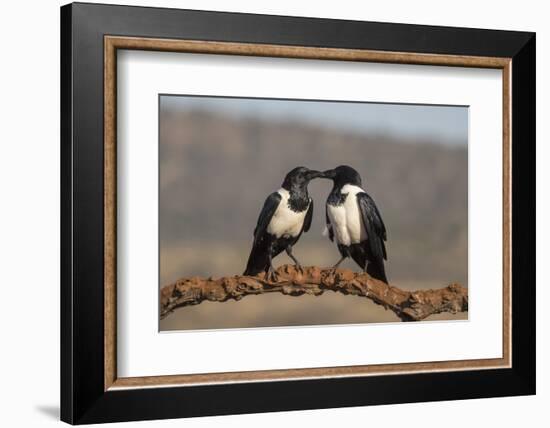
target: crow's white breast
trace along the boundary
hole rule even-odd
[[[356,196],[358,194],[365,191],[359,187],[352,185],[344,185],[340,192],[347,195],[344,203],[338,206],[327,205],[327,210],[329,219],[336,239],[338,243],[348,246],[355,243],[364,242],[367,238],[367,234],[363,223]]]
[[[285,189],[279,189],[278,192],[281,196],[281,201],[274,214],[267,228],[267,232],[279,238],[284,236],[293,237],[297,237],[302,229],[307,210],[307,209],[301,212],[296,212],[290,209],[289,204],[288,206],[289,192]]]

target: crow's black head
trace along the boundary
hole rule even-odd
[[[282,187],[289,191],[292,188],[297,188],[306,187],[311,180],[322,176],[322,173],[319,171],[309,169],[305,167],[300,166],[295,168],[288,173],[287,174],[282,185]]]
[[[342,165],[330,170],[327,170],[322,173],[321,177],[333,180],[334,184],[338,186],[343,186],[347,184],[361,186],[362,182],[361,177],[357,171],[351,167],[346,165]]]

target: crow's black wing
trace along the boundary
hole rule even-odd
[[[314,206],[313,199],[310,198],[310,203],[305,217],[303,226],[302,231],[304,232],[308,232],[311,226]]]
[[[363,222],[367,233],[370,253],[376,260],[382,261],[383,259],[387,259],[387,255],[384,241],[387,239],[385,226],[380,213],[374,201],[367,193],[361,192],[356,195]]]
[[[264,203],[263,207],[260,213],[254,232],[254,239],[251,251],[248,260],[246,268],[243,275],[256,275],[261,272],[266,270],[269,266],[269,251],[270,240],[265,238],[265,234],[270,222],[282,199],[280,193],[274,192],[268,196]]]
[[[257,224],[254,230],[254,242],[256,242],[262,237],[266,230],[281,200],[281,196],[278,192],[274,192],[269,195],[265,201],[257,222]]]
[[[329,238],[331,241],[332,243],[334,240],[334,233],[330,220],[328,213],[328,203],[327,205],[326,203],[325,208],[326,226],[328,233]]]

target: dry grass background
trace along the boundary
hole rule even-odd
[[[160,156],[160,288],[181,277],[198,276],[221,276],[241,274],[250,250],[253,229],[265,197],[279,187],[286,172],[299,164],[318,169],[326,169],[342,164],[351,164],[362,174],[365,188],[375,199],[382,213],[388,229],[388,276],[393,285],[409,289],[443,287],[454,281],[467,286],[467,145],[451,147],[424,140],[407,141],[386,135],[367,135],[349,134],[294,122],[279,123],[249,119],[239,119],[198,111],[161,110]],[[178,310],[159,323],[162,330],[253,327],[398,321],[392,313],[363,299],[326,293],[321,297],[303,296],[295,298],[281,295],[251,296],[237,302],[214,303],[208,302]],[[303,236],[294,251],[304,265],[331,266],[338,258],[337,247],[321,234],[324,223],[324,202],[331,186],[327,180],[316,180],[310,184],[310,193],[316,202],[312,230]],[[439,315],[438,319],[463,319],[468,314]],[[290,262],[285,254],[276,258],[276,265]],[[351,261],[341,267],[356,268]]]

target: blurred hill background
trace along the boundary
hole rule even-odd
[[[160,287],[167,285],[181,277],[200,276],[221,276],[241,274],[245,266],[252,240],[252,233],[265,198],[280,187],[286,172],[299,165],[322,170],[345,164],[353,166],[362,175],[364,188],[375,199],[388,229],[388,277],[391,283],[404,288],[433,288],[457,282],[467,286],[468,198],[467,114],[458,115],[465,118],[454,141],[438,141],[437,135],[395,132],[390,129],[369,130],[330,126],[322,121],[305,120],[296,115],[270,118],[265,115],[239,114],[232,110],[209,109],[208,104],[185,109],[185,97],[181,97],[181,106],[163,102],[161,97],[160,122]],[[314,324],[350,322],[391,321],[393,316],[362,299],[330,293],[320,297],[253,296],[238,302],[214,303],[206,302],[196,307],[180,309],[161,322],[161,329],[212,328]],[[315,202],[313,225],[297,244],[294,253],[304,265],[332,266],[339,258],[337,246],[321,235],[324,225],[324,203],[331,188],[331,181],[319,179],[310,184],[309,191]],[[275,264],[291,263],[285,254],[275,258]],[[358,270],[350,260],[341,266]],[[443,319],[456,318],[447,314]]]

